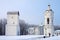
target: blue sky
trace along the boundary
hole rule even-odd
[[[41,22],[43,25],[44,21],[44,11],[48,8],[48,4],[50,4],[52,9],[54,12],[54,25],[60,25],[60,17],[59,19],[60,15],[60,0],[0,0],[0,19],[3,18],[1,19],[6,18],[7,18],[7,12],[10,11],[19,11],[20,13],[20,14],[19,18],[23,20],[25,20],[26,23],[33,24],[41,25]]]

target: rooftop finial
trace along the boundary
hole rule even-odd
[[[48,10],[50,10],[50,5],[48,5]]]

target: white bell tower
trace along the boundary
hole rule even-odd
[[[5,33],[6,36],[15,36],[20,35],[20,31],[19,20],[19,12],[18,11],[16,12],[8,12],[7,15],[7,23]]]
[[[54,32],[53,20],[54,13],[50,7],[50,5],[48,5],[48,9],[45,11],[44,16],[44,35],[47,36],[53,36]]]

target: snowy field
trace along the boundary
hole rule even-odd
[[[43,38],[43,35],[24,35],[22,36],[0,36],[0,40],[60,40],[60,36],[56,36],[48,38]]]

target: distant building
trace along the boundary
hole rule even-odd
[[[28,27],[28,35],[34,35],[35,31],[34,30],[35,28],[34,27],[30,27],[29,29]]]
[[[55,36],[59,36],[60,34],[60,30],[56,30],[54,33]]]
[[[18,35],[20,34],[19,21],[19,12],[8,12],[7,15],[7,23],[6,28],[5,35],[9,36],[13,36]]]
[[[44,35],[44,25],[43,25],[41,26],[40,26],[39,30],[40,28],[40,35]]]
[[[28,30],[28,34],[31,35],[40,35],[40,26],[35,26],[33,27],[29,27]]]
[[[35,27],[35,35],[40,35],[40,26],[36,26],[38,27]]]

